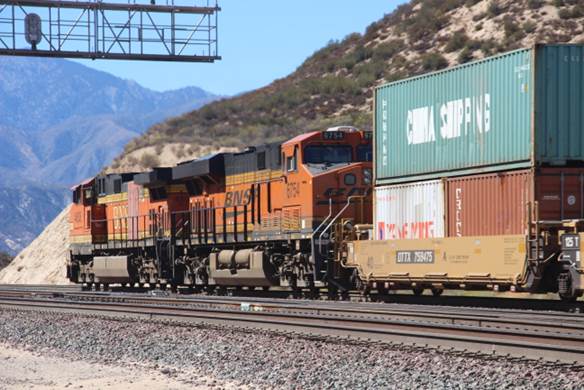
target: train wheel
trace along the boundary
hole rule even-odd
[[[414,295],[417,296],[421,296],[423,294],[424,290],[423,288],[419,287],[414,287],[412,290]]]
[[[582,294],[580,293],[574,288],[571,274],[567,272],[560,274],[558,281],[558,293],[562,301],[567,302],[575,302]]]
[[[343,301],[348,301],[350,300],[350,296],[349,291],[345,290],[343,290],[340,295],[340,299]]]
[[[338,292],[337,288],[329,285],[328,290],[328,299],[331,300],[337,300],[338,298]]]
[[[431,288],[432,295],[435,297],[437,297],[441,296],[444,290],[441,288]]]

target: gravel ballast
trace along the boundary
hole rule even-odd
[[[498,357],[472,357],[445,352],[367,343],[312,339],[229,329],[211,328],[129,320],[116,320],[85,317],[66,314],[47,314],[22,311],[8,311],[0,309],[0,337],[3,342],[14,347],[80,360],[119,366],[141,366],[158,370],[165,375],[184,382],[200,385],[197,378],[205,376],[253,388],[315,389],[428,388],[487,388],[491,389],[516,388],[576,389],[584,387],[584,371],[565,366],[532,361],[520,361]]]

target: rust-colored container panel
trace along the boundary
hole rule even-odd
[[[584,168],[548,168],[538,171],[536,183],[536,195],[539,205],[539,220],[555,220],[578,219],[584,218]]]
[[[459,236],[521,234],[525,231],[526,222],[526,203],[532,199],[532,185],[533,175],[530,169],[511,172],[502,172],[495,174],[478,175],[450,178],[447,182],[447,223],[449,236]]]
[[[584,214],[584,168],[546,168],[544,169],[511,171],[488,174],[449,178],[447,182],[447,235],[453,237],[481,235],[508,235],[525,233],[528,220],[527,205],[538,203],[539,214],[532,217],[541,220],[560,220],[582,218]]]

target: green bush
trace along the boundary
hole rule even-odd
[[[473,16],[472,20],[476,22],[477,22],[485,18],[488,15],[485,13],[478,13],[480,14],[473,15]]]
[[[538,9],[542,7],[544,2],[541,0],[528,0],[527,4],[530,9]]]
[[[561,19],[569,19],[572,17],[572,13],[571,10],[566,8],[563,8],[558,11],[558,14]]]
[[[467,47],[465,47],[461,52],[458,57],[457,59],[459,64],[463,64],[472,61],[474,57],[473,56],[473,51],[471,50]]]
[[[497,43],[492,39],[488,39],[490,40],[486,40],[481,43],[480,49],[483,53],[485,56],[489,56],[495,53],[495,52],[497,48]]]
[[[461,49],[465,46],[469,39],[465,32],[462,30],[460,30],[453,33],[445,48],[445,51],[449,53],[452,52],[457,51]]]
[[[499,4],[497,0],[491,0],[487,8],[487,14],[491,17],[495,17],[502,13],[503,9],[502,8]]]
[[[384,42],[373,49],[373,54],[372,58],[375,60],[387,60],[391,58],[398,53],[404,49],[405,45],[403,40],[394,39],[388,42]]]
[[[156,155],[148,153],[144,153],[140,159],[140,165],[144,168],[152,168],[157,167],[160,165],[160,161],[158,157]]]
[[[422,56],[422,69],[425,71],[434,71],[442,69],[448,67],[448,62],[445,57],[438,53],[427,53]]]
[[[537,26],[536,25],[534,22],[530,21],[526,21],[523,25],[523,29],[525,33],[529,34],[534,32],[535,31]]]
[[[13,256],[9,255],[8,253],[2,252],[0,250],[0,270],[4,268],[13,260]]]

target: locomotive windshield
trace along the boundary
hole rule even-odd
[[[352,162],[352,147],[348,145],[313,145],[305,147],[304,151],[304,157],[303,159],[305,164],[327,164],[348,163]]]

